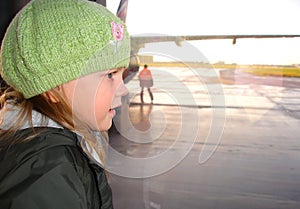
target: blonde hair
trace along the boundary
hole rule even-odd
[[[0,98],[0,102],[1,108],[7,109],[9,112],[9,106],[5,104],[10,104],[14,106],[17,106],[19,110],[19,114],[16,115],[14,119],[14,125],[4,130],[0,130],[0,143],[1,147],[4,143],[17,143],[27,141],[38,135],[39,133],[35,131],[33,126],[32,119],[32,111],[35,110],[39,112],[43,115],[51,119],[56,122],[63,127],[67,129],[75,132],[79,134],[84,137],[84,140],[80,140],[81,148],[89,157],[93,159],[91,151],[87,148],[86,144],[91,148],[96,151],[103,164],[105,161],[104,149],[94,136],[92,134],[89,128],[85,123],[81,121],[73,114],[72,115],[72,110],[68,102],[64,98],[62,94],[56,89],[50,90],[52,94],[59,102],[54,103],[44,95],[38,95],[29,99],[25,99],[23,95],[19,92],[15,90],[11,87],[8,87],[3,93]],[[13,135],[25,125],[23,124],[28,123],[28,121],[34,133],[30,136],[25,138],[20,138],[20,136],[15,136]],[[2,114],[0,125],[4,123]],[[11,140],[12,135],[16,140]]]

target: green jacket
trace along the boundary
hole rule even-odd
[[[100,209],[112,208],[112,194],[103,169],[89,160],[78,145],[77,135],[74,133],[65,129],[53,128],[43,128],[40,134],[31,140],[27,142],[1,147],[0,152],[0,209],[94,209],[102,208]],[[21,134],[27,136],[32,134],[31,129],[26,129],[18,132],[17,134]]]

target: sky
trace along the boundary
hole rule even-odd
[[[178,35],[221,35],[244,34],[300,34],[300,28],[299,24],[300,16],[300,0],[128,0],[128,4],[127,19],[126,24],[130,35],[153,34]],[[199,50],[211,63],[222,61],[227,63],[250,64],[278,64],[282,65],[293,64],[300,64],[300,38],[283,38],[281,39],[238,39],[236,44],[232,46],[232,40],[189,41],[188,43]],[[107,0],[107,6],[114,14],[117,11],[119,0]],[[155,44],[147,44],[145,48],[141,49],[139,53],[145,53],[152,50]],[[175,43],[163,43],[161,47],[175,47]]]

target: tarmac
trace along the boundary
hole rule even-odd
[[[141,105],[139,95],[140,87],[136,76],[126,84],[130,92],[129,96],[124,99],[124,104],[114,119],[114,126],[110,131],[110,148],[107,155],[110,174],[109,180],[111,184],[115,209],[193,209],[206,208],[255,209],[300,208],[300,78],[272,77],[259,77],[248,74],[239,69],[232,70],[218,69],[198,69],[153,67],[154,86],[151,88],[155,98],[152,104],[145,91],[145,103]]]

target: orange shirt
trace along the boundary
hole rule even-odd
[[[152,80],[152,75],[150,70],[146,68],[144,68],[139,74],[139,76],[138,76],[140,80]]]

